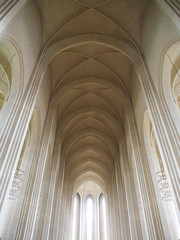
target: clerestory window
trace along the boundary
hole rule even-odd
[[[103,194],[101,194],[99,198],[99,211],[100,227],[100,240],[107,240],[107,220],[106,207],[106,203],[105,198]]]
[[[90,195],[89,195],[86,200],[86,240],[93,240],[93,233],[94,217],[94,201],[92,196]]]
[[[73,223],[72,236],[72,240],[79,240],[80,228],[80,200],[81,202],[80,197],[81,196],[77,193],[74,199],[73,210]]]
[[[71,236],[71,240],[108,240],[107,221],[107,207],[106,203],[105,196],[102,190],[96,183],[90,181],[85,183],[78,188],[78,192],[75,193],[72,204],[72,221]]]

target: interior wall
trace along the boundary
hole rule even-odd
[[[159,92],[159,70],[161,59],[161,55],[163,50],[169,42],[173,39],[178,38],[180,37],[180,33],[179,31],[170,19],[163,10],[160,9],[157,4],[156,4],[152,1],[148,8],[144,14],[144,16],[142,26],[142,48],[143,56],[150,72],[152,79],[153,82],[157,92]]]
[[[32,1],[28,1],[30,2],[24,6],[13,19],[5,30],[2,35],[2,38],[8,38],[17,44],[19,48],[21,51],[23,61],[22,66],[23,69],[24,87],[25,88],[33,71],[36,62],[40,53],[41,47],[41,20],[40,15],[35,5]]]

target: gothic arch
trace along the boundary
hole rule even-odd
[[[162,100],[163,105],[166,110],[166,117],[171,128],[176,141],[180,142],[180,134],[179,136],[180,128],[180,110],[179,106],[180,86],[180,50],[179,52],[180,46],[180,39],[174,39],[166,45],[161,55],[161,60],[159,70],[159,84],[160,96]]]
[[[22,55],[20,50],[17,44],[13,39],[7,38],[0,38],[0,54],[2,63],[0,62],[4,69],[9,80],[7,95],[4,91],[4,95],[6,98],[3,107],[0,113],[0,143],[1,141],[0,148],[1,155],[0,158],[0,171],[4,173],[4,172],[8,172],[9,174],[2,177],[1,187],[0,192],[1,197],[0,210],[5,198],[5,193],[8,187],[8,184],[10,180],[12,172],[15,172],[15,166],[13,166],[11,161],[14,156],[9,157],[7,162],[4,160],[6,152],[2,152],[11,144],[8,140],[9,135],[12,135],[14,131],[14,127],[13,125],[17,120],[17,113],[21,102],[23,87],[23,64]]]
[[[7,111],[10,112],[9,116],[8,116],[11,120],[12,122],[13,115],[17,107],[22,95],[23,85],[23,65],[22,54],[20,49],[17,44],[13,39],[7,38],[4,38],[0,39],[0,70],[1,68],[0,74],[1,72],[0,81],[0,91],[1,93],[4,97],[4,103],[5,107],[2,110],[0,115],[1,119],[1,123],[2,123],[0,127],[1,133],[3,132],[4,133],[1,128],[4,127],[5,130],[6,128],[6,123],[9,126],[7,116],[6,119],[5,120],[5,115]]]

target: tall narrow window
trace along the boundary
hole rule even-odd
[[[77,203],[73,201],[74,207],[74,215],[71,216],[74,223],[73,228],[74,229],[79,229],[79,233],[77,236],[76,233],[77,230],[73,230],[73,236],[72,240],[95,240],[93,239],[100,240],[107,240],[108,238],[107,236],[100,238],[100,220],[99,216],[100,212],[100,196],[103,191],[102,190],[96,182],[88,181],[86,182],[85,182],[77,188],[78,194],[81,200],[80,205],[79,216],[79,220],[77,214],[77,213],[75,209],[78,209]],[[106,219],[105,201],[102,201],[102,217],[105,221],[104,223],[103,221],[102,231],[106,233]],[[77,225],[74,224],[78,221]],[[73,237],[76,235],[77,237]],[[72,213],[73,214],[73,210]]]
[[[103,224],[104,236],[104,240],[107,240],[107,224],[106,219],[107,221],[106,210],[106,202],[104,196],[102,200],[103,210]]]
[[[93,199],[91,195],[87,197],[86,202],[86,240],[93,240],[93,222],[94,222],[93,220],[94,216],[93,211],[94,213]]]
[[[72,234],[72,240],[79,240],[79,229],[80,225],[79,227],[80,221],[80,197],[78,193],[77,193],[74,199],[73,210],[73,219]]]
[[[100,240],[107,240],[107,222],[106,207],[106,202],[104,197],[102,193],[99,198],[99,211],[100,227]]]

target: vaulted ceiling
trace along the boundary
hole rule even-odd
[[[88,180],[96,181],[102,188],[108,185],[111,179],[112,172],[114,171],[114,160],[118,157],[120,139],[124,136],[124,127],[126,102],[131,100],[130,92],[132,79],[132,72],[134,67],[130,59],[126,55],[112,47],[93,41],[87,42],[74,45],[67,48],[54,56],[49,65],[51,76],[52,97],[57,104],[58,128],[58,132],[62,146],[62,158],[66,163],[66,169],[73,185],[80,184]],[[141,47],[141,25],[145,11],[149,4],[149,0],[62,0],[34,0],[38,6],[42,19],[42,43],[45,48],[70,37],[87,34],[97,34],[103,36],[107,36],[125,43],[138,51]]]

